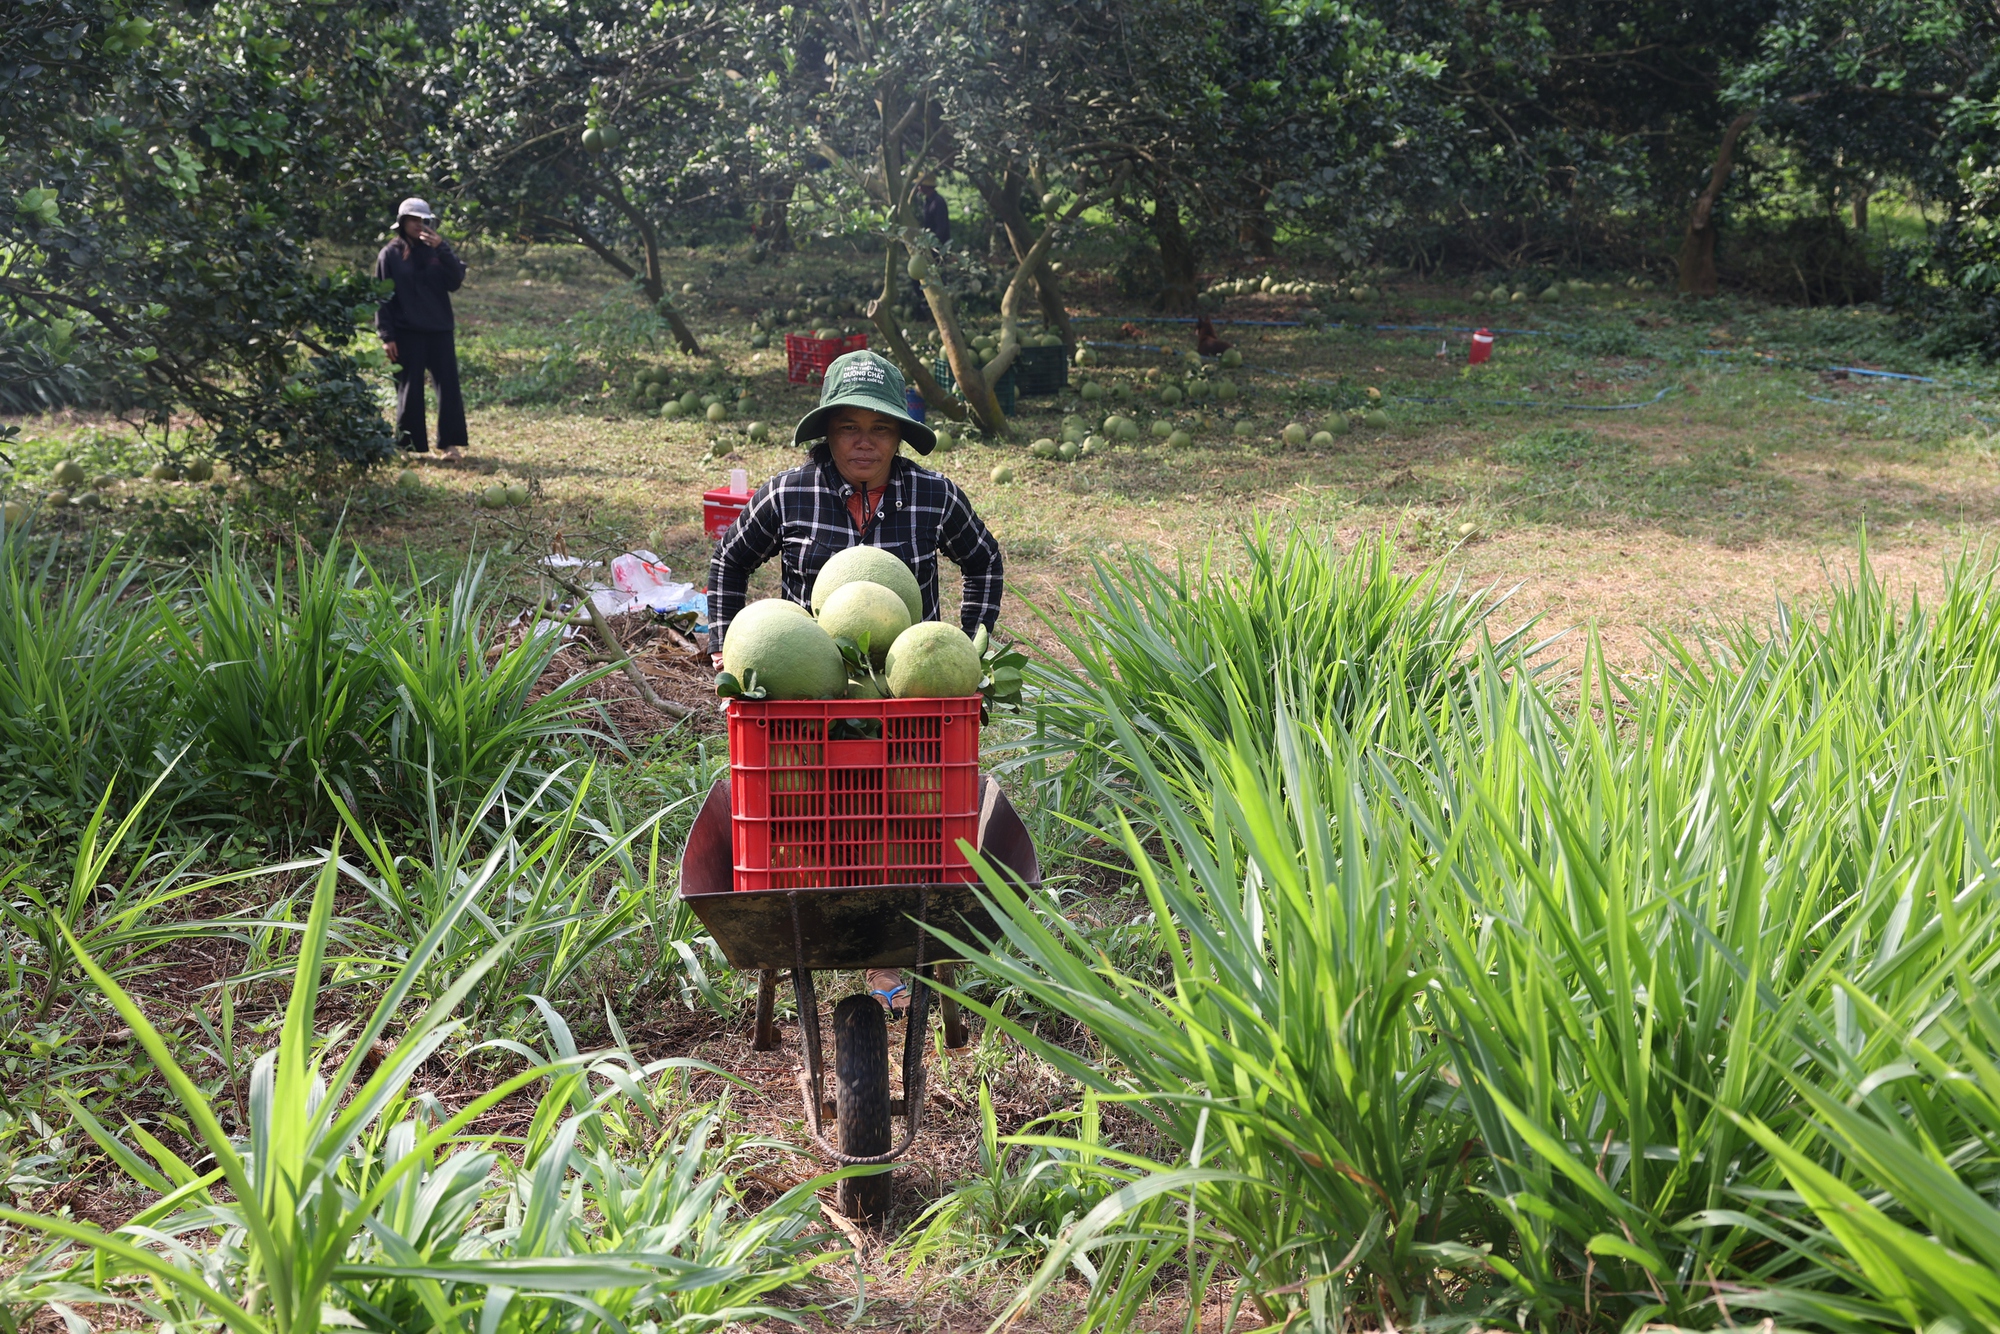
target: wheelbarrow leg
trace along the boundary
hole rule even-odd
[[[766,968],[759,971],[752,1049],[756,1051],[776,1050],[781,1044],[774,1016],[778,970]]]
[[[958,1003],[952,997],[940,994],[940,1001],[944,1043],[947,1048],[956,1049],[965,1047],[969,1041],[969,1033]],[[937,981],[945,986],[951,986],[955,978],[955,966],[950,963],[942,963],[936,966]]]

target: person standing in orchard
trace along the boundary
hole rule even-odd
[[[455,323],[450,294],[462,286],[466,267],[435,229],[435,215],[424,199],[412,197],[399,204],[395,237],[378,255],[374,277],[393,283],[393,294],[378,307],[375,323],[389,361],[394,364],[397,399],[396,435],[399,448],[416,453],[428,452],[424,402],[424,379],[427,371],[438,390],[438,449],[445,458],[458,458],[469,442],[455,350]]]
[[[927,172],[919,176],[917,193],[914,201],[920,225],[932,234],[941,245],[948,245],[951,239],[951,227],[948,201],[937,191],[937,181],[934,173]],[[928,305],[920,283],[912,279],[910,285],[913,312],[917,318],[930,319]]]
[[[750,575],[774,557],[780,558],[781,597],[810,608],[812,587],[821,569],[837,552],[858,545],[877,546],[896,555],[914,573],[923,596],[924,620],[940,620],[939,556],[952,560],[964,574],[960,626],[969,635],[997,621],[1004,588],[1003,558],[998,544],[957,484],[900,454],[902,442],[927,457],[936,445],[935,432],[908,414],[904,377],[892,362],[871,351],[854,351],[835,360],[826,371],[820,404],[795,427],[794,444],[811,447],[807,462],[764,481],[717,543],[708,580],[709,647],[717,670],[730,623],[746,602]],[[895,1016],[909,1005],[898,970],[878,969],[869,972],[868,987]]]

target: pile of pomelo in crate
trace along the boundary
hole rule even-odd
[[[717,694],[725,698],[786,700],[819,699],[946,698],[978,694],[982,680],[985,628],[974,639],[950,623],[923,621],[923,598],[916,577],[900,558],[883,549],[857,545],[837,553],[824,565],[813,586],[811,610],[779,597],[750,602],[729,624],[723,647],[723,669],[716,679]]]

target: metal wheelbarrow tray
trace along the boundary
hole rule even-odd
[[[697,815],[682,856],[679,892],[734,968],[759,972],[753,1050],[766,1051],[780,1046],[774,1016],[778,972],[790,970],[799,1017],[805,1066],[798,1075],[807,1123],[822,1152],[843,1166],[886,1164],[906,1154],[920,1131],[924,1092],[923,1048],[929,1013],[930,981],[945,978],[962,956],[924,927],[928,924],[966,943],[999,934],[973,883],[911,884],[734,891],[729,782],[717,782]],[[834,1012],[836,1098],[828,1101],[813,973],[820,970],[903,968],[911,995],[903,1057],[904,1100],[889,1098],[886,1027],[881,1005],[871,996],[846,997]],[[982,854],[1022,889],[1039,889],[1041,872],[1031,837],[998,784],[981,775],[977,847]],[[890,1178],[887,1173],[841,1181],[837,1203],[850,1216],[877,1215],[887,1206]],[[956,1003],[946,997],[941,1006],[946,1047],[964,1047],[968,1036]],[[901,1141],[890,1146],[892,1119],[899,1111],[906,1120]],[[838,1145],[827,1140],[827,1120],[836,1121]]]

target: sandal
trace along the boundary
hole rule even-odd
[[[910,998],[907,988],[901,980],[900,972],[888,969],[869,970],[866,980],[870,983],[869,994],[874,996],[881,1002],[892,1021],[906,1014],[910,1004]]]

